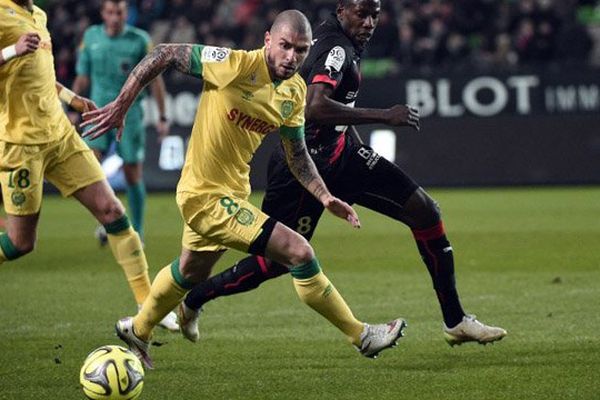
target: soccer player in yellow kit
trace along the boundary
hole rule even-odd
[[[63,111],[59,98],[81,113],[95,108],[94,103],[69,91],[56,81],[50,35],[46,27],[47,17],[44,11],[33,5],[32,0],[0,0],[0,179],[7,218],[7,230],[0,235],[0,264],[20,257],[32,251],[35,243],[37,226],[42,200],[44,178],[56,186],[64,196],[72,196],[82,203],[107,230],[109,243],[116,261],[122,266],[138,305],[143,302],[150,290],[147,261],[138,235],[131,227],[123,206],[110,187],[98,162],[89,148],[79,136]]]
[[[399,318],[387,324],[369,325],[357,320],[339,293],[323,273],[310,244],[299,234],[271,218],[247,201],[250,191],[248,162],[266,134],[278,129],[290,168],[301,183],[334,215],[346,219],[355,227],[359,226],[358,216],[349,205],[331,195],[317,171],[307,152],[304,137],[304,116],[306,85],[297,72],[308,53],[312,37],[310,25],[303,14],[292,9],[278,15],[270,31],[265,34],[265,48],[248,52],[208,46],[184,44],[160,44],[134,69],[116,100],[100,109],[83,115],[88,120],[81,125],[96,125],[86,133],[94,138],[116,127],[121,127],[127,110],[143,87],[169,66],[205,81],[187,153],[186,161],[177,189],[177,202],[185,223],[180,257],[160,271],[153,283],[150,295],[137,315],[119,320],[116,325],[117,333],[149,368],[152,364],[148,351],[153,326],[170,310],[177,305],[194,285],[207,279],[213,266],[227,247],[273,258],[290,268],[294,286],[301,300],[321,314],[345,334],[364,356],[374,357],[385,348],[393,346],[403,333],[405,321]]]

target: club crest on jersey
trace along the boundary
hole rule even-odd
[[[230,53],[230,49],[220,47],[208,46],[204,46],[202,50],[201,57],[201,63],[210,62],[222,62],[228,57]]]
[[[281,109],[281,114],[283,118],[287,118],[292,114],[294,106],[294,103],[290,100],[286,100],[282,102]]]
[[[243,207],[242,208],[241,207],[237,213],[236,212],[235,219],[242,225],[247,226],[251,225],[254,221],[255,217],[251,210]]]
[[[334,72],[340,72],[344,63],[346,55],[344,49],[340,46],[334,46],[330,51],[325,62],[325,68],[329,73],[330,77]]]
[[[23,192],[19,191],[14,191],[11,196],[11,200],[13,204],[14,205],[18,207],[22,205],[26,200],[26,196]]]
[[[16,16],[16,11],[15,11],[12,9],[7,7],[6,10],[8,14],[12,16]]]

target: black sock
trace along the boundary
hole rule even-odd
[[[249,291],[257,287],[265,281],[289,272],[288,268],[259,256],[249,256],[226,270],[212,277],[196,286],[189,292],[184,301],[187,306],[195,310],[200,309],[205,303],[218,297],[232,295],[238,293]]]
[[[455,283],[453,253],[452,248],[446,237],[441,220],[438,224],[430,228],[422,230],[413,230],[413,234],[415,238],[418,248],[423,260],[427,267],[433,282],[433,286],[436,292],[446,326],[452,328],[462,321],[462,319],[465,314],[461,306]]]

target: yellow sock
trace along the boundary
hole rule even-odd
[[[316,259],[306,264],[292,268],[291,271],[295,288],[301,300],[330,321],[335,326],[345,334],[350,342],[356,345],[360,345],[360,336],[364,327],[364,323],[356,319],[349,307],[337,290],[331,283],[327,277],[321,272],[318,261]]]
[[[148,273],[148,265],[139,235],[133,229],[129,224],[127,217],[124,217],[112,223],[105,226],[110,247],[116,260],[122,267],[135,298],[137,304],[142,304],[150,291],[150,281]]]
[[[149,294],[138,313],[134,318],[133,323],[135,333],[140,338],[147,341],[151,337],[153,328],[178,304],[182,301],[186,294],[191,289],[191,285],[184,281],[179,272],[179,259],[171,264],[163,268],[157,275],[154,280]]]

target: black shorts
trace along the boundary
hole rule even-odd
[[[368,146],[356,143],[349,136],[340,158],[330,165],[327,159],[320,159],[318,153],[313,155],[313,159],[332,194],[350,204],[358,204],[398,220],[401,210],[408,199],[418,188],[418,184],[396,165],[383,158]],[[302,187],[289,170],[283,149],[279,147],[271,156],[268,167],[268,182],[262,208],[269,216],[281,222],[310,240],[324,209],[321,203]]]

